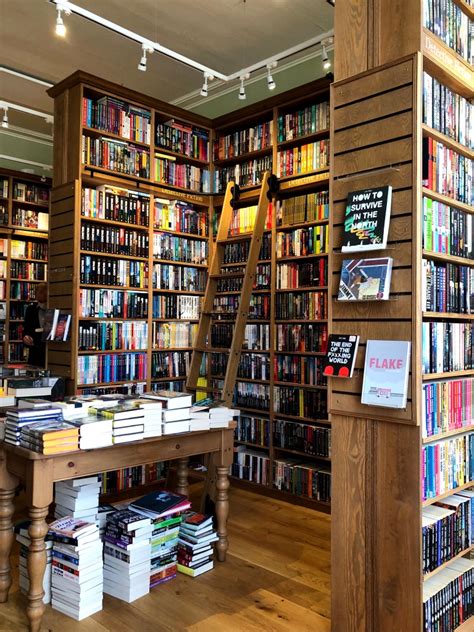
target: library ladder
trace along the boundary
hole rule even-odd
[[[263,235],[269,202],[272,198],[272,183],[276,179],[267,172],[263,176],[253,230],[236,236],[228,236],[234,213],[238,207],[239,187],[233,182],[229,182],[227,186],[213,254],[210,265],[207,284],[187,382],[187,389],[192,391],[203,390],[214,393],[218,389],[204,389],[197,385],[204,353],[228,353],[228,358],[222,391],[220,399],[225,406],[231,406],[248,314]],[[233,336],[229,348],[212,347],[210,334],[212,321],[223,313],[214,310],[214,303],[220,279],[238,278],[243,279],[238,302],[238,308],[235,314],[225,313],[236,317],[233,321],[219,320],[219,322],[234,322]],[[248,257],[242,272],[226,273],[222,271],[226,244],[250,241]]]

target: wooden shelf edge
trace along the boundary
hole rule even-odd
[[[472,551],[474,551],[474,545],[472,545],[467,548],[432,571],[427,573],[423,576],[423,580],[426,580],[434,576],[438,573],[444,569],[448,567],[455,561],[464,556],[468,554]]]
[[[422,438],[422,442],[424,445],[455,436],[465,434],[470,432],[474,432],[474,425],[470,426],[464,427],[441,433]]]
[[[465,370],[448,372],[423,374],[422,377],[423,382],[427,382],[440,379],[448,379],[466,377],[474,377],[474,368]]]
[[[425,124],[422,125],[423,136],[430,137],[439,142],[458,153],[463,155],[470,159],[474,159],[474,150],[473,150],[444,134],[433,128],[432,128]]]
[[[473,480],[437,496],[433,498],[429,498],[423,501],[422,506],[425,507],[431,505],[444,499],[456,493],[474,486],[474,480]]]
[[[474,214],[474,207],[450,197],[444,195],[430,189],[426,187],[422,187],[423,196],[428,197],[435,201],[439,202],[448,206],[456,208],[464,211],[470,214]]]

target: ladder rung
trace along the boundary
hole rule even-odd
[[[203,311],[202,314],[206,316],[229,316],[233,317],[228,320],[232,320],[237,314],[237,312],[225,312],[217,310],[212,310],[210,311]]]
[[[194,350],[200,353],[229,353],[231,349],[227,348],[223,348],[213,347],[203,346],[205,347],[195,347]]]
[[[229,243],[233,243],[237,242],[246,241],[252,238],[253,234],[254,233],[242,233],[242,234],[234,236],[230,236],[223,240],[217,240],[216,243],[221,245],[225,245]]]
[[[210,273],[209,278],[214,279],[224,279],[237,278],[241,278],[245,276],[245,272],[244,271],[242,272],[223,273],[215,274],[211,274]]]

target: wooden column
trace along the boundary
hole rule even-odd
[[[374,252],[372,256],[388,256],[394,259],[392,290],[393,301],[369,305],[333,303],[330,332],[360,334],[361,342],[354,377],[351,381],[330,380],[329,405],[332,418],[332,631],[340,632],[420,632],[422,623],[420,449],[419,413],[421,389],[418,336],[421,331],[421,313],[417,303],[421,257],[419,233],[420,169],[420,56],[422,3],[418,0],[344,0],[335,6],[335,81],[331,96],[331,193],[332,253],[330,268],[333,274],[333,296],[337,294],[342,257],[340,251],[345,203],[349,191],[391,184],[394,190],[388,250]],[[412,340],[412,364],[408,408],[401,410],[364,406],[360,402],[366,339]]]

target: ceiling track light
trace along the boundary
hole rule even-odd
[[[331,68],[331,62],[328,55],[327,48],[329,46],[333,44],[333,37],[322,40],[321,44],[322,48],[322,61],[323,69],[327,71]]]
[[[267,85],[268,89],[272,91],[276,88],[276,84],[271,73],[272,69],[276,68],[277,67],[277,63],[276,61],[274,62],[270,62],[267,66]]]
[[[152,44],[148,44],[144,43],[142,45],[142,55],[138,65],[138,70],[145,72],[146,72],[147,68],[147,55],[149,52],[149,54],[153,53],[154,48],[153,48]]]
[[[4,112],[2,120],[2,128],[8,129],[9,125],[8,114],[8,107],[5,107],[3,108]]]
[[[209,96],[208,95],[208,82],[209,80],[213,81],[214,77],[213,75],[207,72],[204,72],[203,77],[204,75],[204,82],[200,92],[200,96],[205,97]]]
[[[245,74],[240,77],[240,87],[238,97],[239,100],[245,100],[246,98],[246,92],[245,88],[244,81],[250,77],[250,74]]]

